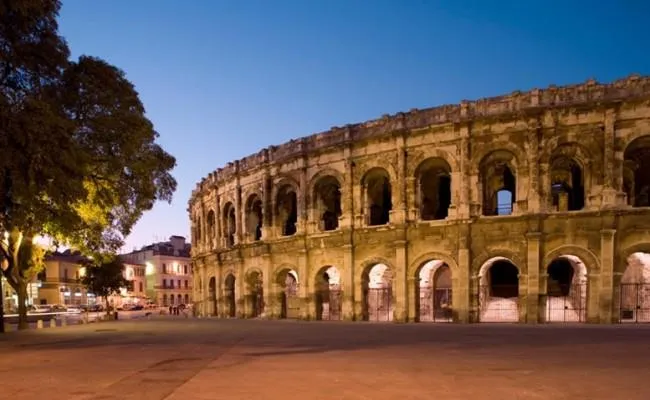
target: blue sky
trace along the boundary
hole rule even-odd
[[[159,142],[178,159],[174,174],[179,184],[172,204],[160,203],[144,216],[127,239],[126,250],[179,234],[189,237],[187,200],[196,183],[214,169],[273,144],[339,126],[398,112],[546,86],[582,82],[590,78],[607,82],[633,73],[650,74],[649,29],[650,1],[636,0],[609,2],[556,0],[538,1],[329,0],[226,1],[218,0],[118,0],[106,1],[64,0],[59,25],[75,57],[85,54],[101,57],[124,70],[138,90],[150,118],[161,135]]]

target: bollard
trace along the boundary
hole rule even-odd
[[[39,319],[38,321],[37,319],[37,323],[36,328],[39,329],[43,329],[43,320]]]
[[[50,328],[56,328],[57,326],[56,320],[57,319],[53,318],[51,319],[50,320]]]

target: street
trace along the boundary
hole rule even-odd
[[[157,316],[150,319],[128,320],[10,333],[0,338],[0,375],[2,398],[21,399],[234,399],[500,399],[609,399],[649,399],[650,326],[566,326],[390,324],[244,320],[186,319],[182,317]]]

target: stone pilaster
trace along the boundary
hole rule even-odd
[[[601,253],[600,257],[601,261],[600,286],[600,302],[599,306],[601,323],[610,323],[613,319],[612,313],[614,289],[614,273],[615,245],[614,240],[616,231],[613,229],[603,229],[601,232]]]
[[[541,311],[539,306],[540,292],[540,247],[541,234],[538,232],[530,232],[526,235],[527,241],[527,270],[528,274],[526,303],[525,305],[527,318],[525,322],[533,324],[540,322],[540,313]]]
[[[352,245],[343,245],[343,267],[341,273],[341,285],[343,292],[342,317],[343,320],[352,321],[356,319],[355,314],[354,303],[356,290],[355,287],[358,286],[355,281],[354,266],[354,249]]]
[[[539,121],[536,120],[529,123],[527,160],[529,171],[529,177],[527,209],[528,212],[537,212],[540,210],[539,173],[540,173],[538,159],[539,149],[538,132],[540,128]]]
[[[275,300],[273,291],[274,287],[273,288],[272,264],[270,254],[266,253],[262,256],[263,289],[264,309],[263,316],[269,318],[275,317],[273,313],[274,302]]]
[[[472,185],[479,182],[473,182],[471,178],[470,151],[470,140],[469,142],[470,130],[467,124],[461,126],[459,132],[461,139],[459,146],[459,150],[457,153],[460,166],[460,173],[459,177],[460,181],[458,185],[459,191],[459,199],[456,200],[452,199],[452,202],[456,202],[456,213],[458,218],[463,219],[469,218],[471,214],[470,203],[472,203],[470,188],[475,186]]]
[[[308,270],[308,258],[306,250],[299,250],[297,256],[297,271],[299,279],[298,295],[300,299],[300,310],[299,319],[309,319],[309,305],[312,301],[309,297],[310,290]]]
[[[406,322],[408,314],[408,299],[407,276],[408,263],[407,252],[407,242],[402,240],[395,242],[396,259],[395,268],[393,277],[393,281],[394,321],[399,322]]]

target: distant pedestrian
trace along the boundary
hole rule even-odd
[[[172,315],[173,308],[170,304],[169,309],[169,315]]]

